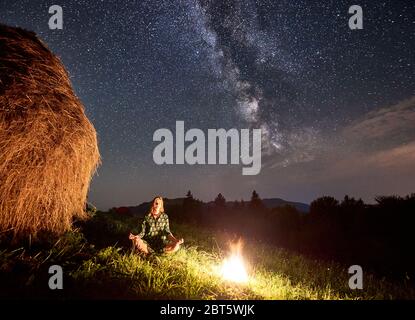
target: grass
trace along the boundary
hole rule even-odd
[[[414,299],[415,295],[414,288],[405,282],[398,283],[364,273],[364,290],[351,290],[348,286],[349,275],[347,271],[348,266],[315,260],[261,243],[247,242],[243,250],[250,277],[249,283],[238,284],[223,280],[220,275],[220,263],[227,254],[226,240],[228,236],[225,232],[218,233],[184,225],[171,225],[176,235],[185,237],[185,246],[174,255],[162,255],[145,258],[130,251],[127,233],[137,225],[137,219],[121,218],[114,215],[101,213],[97,215],[85,225],[68,233],[55,242],[45,247],[31,248],[0,249],[0,297],[24,298],[95,299],[336,299]],[[64,290],[53,291],[48,288],[48,267],[54,264],[62,265],[64,273]]]

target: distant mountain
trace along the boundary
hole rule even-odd
[[[290,205],[294,207],[299,211],[303,213],[307,213],[309,210],[309,205],[304,203],[298,202],[293,202],[289,201],[279,198],[269,198],[265,199],[262,199],[262,201],[266,207],[270,209],[286,205]],[[227,205],[233,205],[234,201],[227,201]],[[248,201],[244,201],[244,204],[248,205],[249,201]],[[213,201],[208,203],[212,205],[213,205]]]
[[[309,211],[309,205],[304,203],[287,201],[283,199],[277,198],[270,198],[266,199],[261,199],[266,207],[271,209],[277,207],[286,205],[290,205],[294,207],[301,212],[305,213]],[[144,202],[139,205],[135,206],[124,207],[118,208],[123,210],[117,210],[121,213],[128,211],[130,214],[143,216],[144,214],[148,212],[151,204],[150,202]],[[172,199],[164,198],[164,205],[167,211],[170,206],[181,206],[185,198],[176,198]],[[226,205],[232,206],[235,201],[228,201]],[[213,205],[213,201],[204,204],[208,206]],[[245,205],[250,201],[244,201]]]
[[[130,206],[125,208],[128,208],[129,213],[136,215],[143,215],[150,211],[149,210],[151,205],[151,202],[144,202],[137,206]],[[164,207],[166,208],[177,205],[182,205],[183,203],[184,198],[174,198],[176,199],[163,198],[164,203]]]
[[[306,213],[309,211],[309,205],[304,203],[287,201],[279,198],[270,198],[266,199],[262,199],[262,200],[264,204],[267,208],[273,208],[286,205],[290,205],[295,207],[298,211]]]

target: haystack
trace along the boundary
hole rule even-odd
[[[0,232],[12,231],[15,239],[30,235],[35,236],[41,231],[51,232],[58,235],[70,229],[74,218],[86,218],[85,203],[91,178],[99,161],[99,154],[95,129],[84,113],[84,107],[73,91],[68,74],[61,62],[34,33],[21,29],[0,25]]]

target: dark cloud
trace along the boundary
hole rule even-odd
[[[415,141],[415,96],[389,107],[385,107],[371,112],[354,121],[353,123],[344,128],[342,134],[347,142],[361,148],[379,149],[383,149]]]

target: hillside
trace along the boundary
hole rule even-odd
[[[176,235],[184,237],[185,246],[175,254],[170,256],[155,256],[144,258],[131,252],[127,237],[130,230],[134,230],[136,217],[123,217],[119,215],[106,213],[97,213],[92,219],[85,223],[78,224],[78,228],[46,247],[0,249],[0,297],[5,298],[21,297],[32,298],[97,299],[101,298],[122,299],[397,299],[415,299],[414,289],[403,283],[394,283],[365,273],[364,290],[350,290],[348,286],[349,275],[346,266],[315,260],[258,242],[247,241],[243,251],[249,275],[249,281],[244,284],[238,284],[222,279],[219,266],[227,255],[227,245],[228,235],[185,225],[171,225]],[[65,290],[49,290],[46,285],[48,279],[47,268],[53,264],[60,264],[65,272]]]
[[[305,213],[309,211],[309,205],[304,203],[287,201],[283,199],[277,198],[269,198],[265,199],[262,199],[262,201],[266,207],[270,209],[281,206],[288,205],[295,207],[298,211]]]
[[[288,205],[295,207],[299,211],[305,213],[309,211],[309,205],[304,203],[287,201],[283,199],[279,198],[269,198],[261,200],[265,206],[270,209],[281,206]],[[150,206],[150,202],[144,202],[139,205],[135,206],[121,207],[121,210],[118,210],[122,213],[127,212],[131,214],[141,216],[145,214]],[[185,198],[176,198],[172,199],[164,198],[164,203],[166,210],[174,206],[182,206],[183,202]],[[213,202],[211,201],[206,203],[202,202],[205,207],[212,206]],[[227,201],[226,204],[230,207],[235,203],[232,201]],[[245,205],[249,203],[249,201],[244,201]]]

